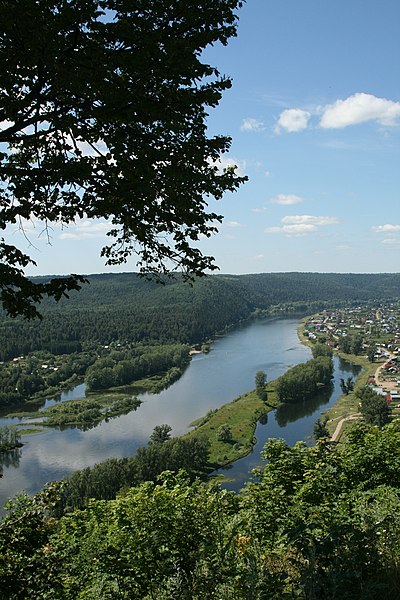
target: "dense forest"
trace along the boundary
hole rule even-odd
[[[1,339],[0,360],[4,361],[39,350],[48,351],[55,355],[79,352],[89,344],[108,344],[112,341],[156,343],[200,343],[229,327],[256,314],[276,315],[310,313],[326,306],[341,306],[370,301],[388,300],[399,296],[400,274],[348,274],[280,273],[245,275],[214,275],[196,280],[192,287],[180,280],[165,280],[164,284],[148,281],[134,273],[92,275],[88,277],[90,283],[85,285],[80,292],[71,292],[68,299],[64,298],[58,303],[47,300],[40,305],[43,320],[28,321],[21,318],[11,319],[4,315],[0,316],[0,333]]]
[[[377,598],[397,600],[400,594],[400,433],[398,421],[381,428],[361,423],[352,429],[344,446],[322,440],[310,448],[299,442],[292,448],[281,440],[270,440],[264,450],[265,465],[240,494],[222,490],[216,483],[194,480],[183,473],[167,472],[155,482],[153,474],[142,473],[149,480],[124,489],[114,500],[90,500],[76,510],[63,506],[63,484],[52,484],[34,497],[21,496],[11,502],[9,513],[0,526],[0,586],[3,598],[11,600],[35,599],[84,600],[128,599],[135,600],[253,600],[295,598],[306,600],[373,600]],[[104,480],[102,495],[107,496],[112,479],[123,471],[138,482],[139,466],[118,461],[96,477]],[[88,479],[83,472],[74,483],[74,491],[80,498]],[[152,450],[141,464],[150,466]],[[158,462],[165,464],[163,456],[157,450]],[[203,448],[198,449],[200,462]]]

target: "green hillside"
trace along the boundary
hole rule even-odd
[[[265,315],[305,314],[326,306],[385,300],[398,297],[400,290],[400,274],[328,274],[306,273],[277,273],[246,275],[214,275],[199,279],[191,286],[179,280],[166,280],[163,285],[129,273],[93,275],[89,276],[89,283],[79,292],[72,292],[69,299],[64,298],[58,303],[46,301],[40,307],[43,317],[42,321],[26,321],[20,318],[13,320],[4,316],[0,321],[0,336],[2,340],[0,360],[4,360],[39,349],[49,350],[55,354],[79,350],[84,342],[105,344],[118,340],[133,342],[176,342],[197,344],[260,311]]]

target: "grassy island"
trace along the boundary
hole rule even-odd
[[[195,429],[186,436],[191,437],[200,435],[208,438],[210,445],[210,463],[216,467],[223,466],[239,459],[250,453],[255,442],[254,435],[257,422],[262,416],[277,407],[278,403],[275,390],[276,380],[267,384],[268,401],[264,402],[260,399],[255,390],[249,392],[224,405],[218,409],[210,411],[202,418],[192,423]],[[223,425],[227,425],[231,432],[231,438],[226,441],[218,440],[218,429]]]

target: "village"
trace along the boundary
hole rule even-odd
[[[400,408],[400,304],[398,301],[385,304],[350,307],[344,307],[329,311],[325,310],[315,315],[305,323],[304,334],[310,341],[324,343],[332,348],[345,354],[367,357],[370,363],[370,371],[368,376],[367,383],[377,394],[385,396],[391,408]]]

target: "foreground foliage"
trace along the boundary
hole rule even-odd
[[[379,395],[376,392],[369,388],[365,387],[357,391],[356,395],[360,400],[360,411],[366,422],[372,425],[382,426],[390,421],[391,409],[385,396]]]
[[[147,482],[127,490],[116,499],[91,501],[82,509],[59,516],[61,491],[55,484],[33,498],[22,497],[14,501],[0,529],[0,586],[5,599],[15,600],[30,597],[68,600],[121,598],[138,599],[279,599],[283,598],[365,600],[381,597],[390,600],[400,597],[400,426],[395,422],[381,429],[364,424],[356,426],[349,434],[349,443],[343,448],[321,441],[313,448],[299,442],[292,448],[281,440],[270,440],[264,449],[265,466],[239,495],[224,491],[214,483],[193,482],[182,473],[166,472],[158,482]]]
[[[216,68],[202,61],[204,48],[219,42],[226,45],[229,38],[236,35],[238,0],[222,0],[216,3],[196,0],[147,0],[133,3],[125,0],[87,0],[80,2],[69,0],[1,0],[2,16],[0,94],[0,168],[2,184],[0,192],[0,229],[17,224],[23,230],[25,220],[36,221],[50,240],[52,225],[65,226],[80,218],[105,219],[112,242],[104,247],[101,254],[109,265],[124,263],[131,254],[137,254],[141,271],[162,273],[174,268],[192,276],[216,269],[212,257],[203,255],[194,242],[202,235],[210,237],[223,217],[208,210],[209,198],[220,199],[226,191],[233,191],[247,178],[236,175],[234,166],[223,170],[218,168],[218,160],[230,147],[230,138],[222,135],[208,137],[205,122],[210,109],[217,106],[224,91],[231,86],[231,80],[221,75]],[[0,241],[0,300],[9,314],[31,318],[38,315],[37,302],[47,295],[58,300],[70,290],[80,288],[85,279],[78,275],[39,282],[25,277],[24,269],[35,260],[2,237]]]

